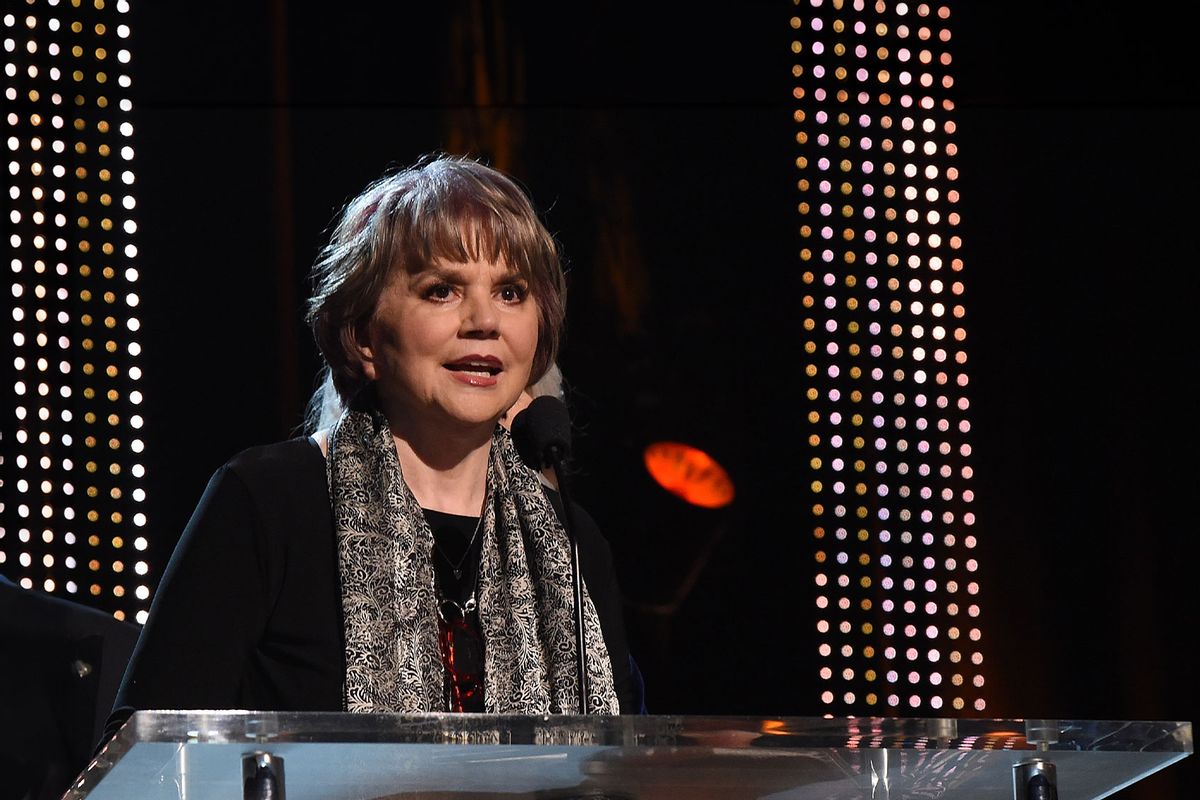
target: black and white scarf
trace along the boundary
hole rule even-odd
[[[394,440],[386,420],[378,410],[350,409],[333,428],[328,445],[327,472],[338,548],[346,654],[345,707],[347,711],[410,713],[447,710],[439,642],[432,532],[420,507],[403,478]],[[485,656],[484,701],[488,713],[517,714],[579,713],[579,693],[570,548],[564,528],[533,471],[520,461],[508,431],[498,425],[490,449],[478,584],[478,609]],[[588,714],[619,714],[611,664],[595,608],[585,585],[583,614],[588,668]]]

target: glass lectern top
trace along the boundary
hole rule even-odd
[[[381,800],[502,797],[509,798],[647,798],[814,800],[923,798],[1025,800],[1024,775],[1049,774],[1061,800],[1089,800],[1105,797],[1193,753],[1191,722],[932,719],[924,718],[772,718],[660,716],[512,716],[473,714],[426,714],[416,715],[226,711],[141,711],[136,713],[69,790],[65,800],[202,800],[251,796],[252,761],[272,782],[258,796],[290,800]]]

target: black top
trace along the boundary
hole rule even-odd
[[[301,437],[244,451],[217,470],[211,479],[166,568],[119,691],[105,734],[111,736],[135,709],[233,709],[319,711],[342,711],[345,666],[337,551],[323,455],[311,438]],[[593,520],[581,507],[574,506],[582,576],[596,607],[610,657],[622,712],[638,712],[636,679],[626,645],[621,599],[608,544]],[[561,516],[561,498],[549,489],[547,495]]]

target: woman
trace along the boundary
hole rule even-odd
[[[518,457],[506,428],[498,423],[523,392],[553,368],[563,320],[565,283],[555,244],[524,193],[507,176],[466,158],[437,157],[377,180],[348,205],[314,270],[315,288],[307,317],[327,365],[326,380],[311,405],[312,417],[326,421],[313,435],[243,452],[215,473],[166,569],[116,703],[110,733],[136,708],[232,708],[409,712],[449,710],[523,714],[576,713],[580,706],[569,545],[560,518],[559,500]],[[638,711],[610,552],[592,520],[576,508],[584,598],[588,713]]]

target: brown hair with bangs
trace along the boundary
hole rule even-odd
[[[312,270],[313,292],[307,304],[306,319],[329,369],[323,391],[334,390],[343,409],[365,384],[356,346],[356,333],[370,318],[382,293],[397,270],[417,273],[439,260],[459,264],[473,260],[495,262],[501,259],[525,279],[538,310],[539,334],[529,383],[538,381],[555,361],[565,315],[565,279],[555,241],[542,223],[527,194],[509,176],[467,157],[436,155],[377,179],[345,206],[327,246],[323,248]],[[309,408],[310,428],[316,428],[321,405],[335,400],[319,391]]]

